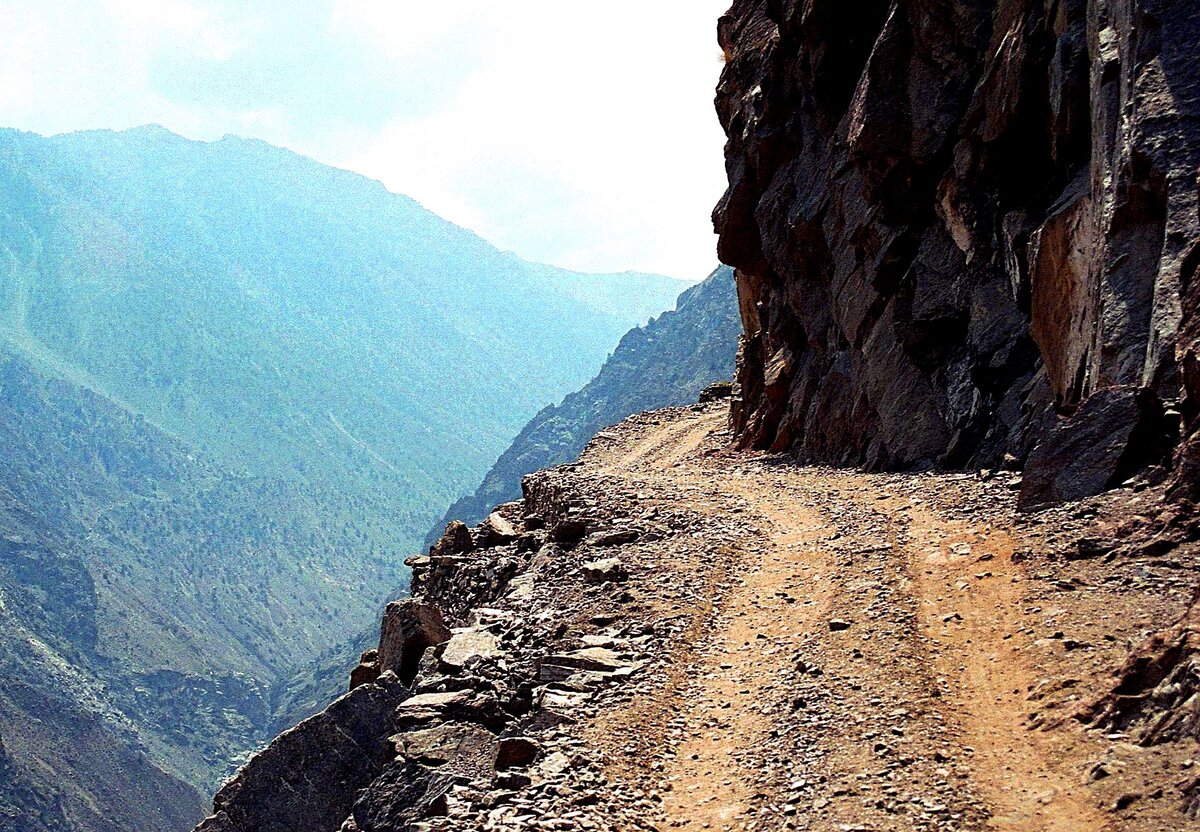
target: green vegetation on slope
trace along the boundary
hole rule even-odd
[[[7,691],[14,680],[60,705],[53,712],[78,710],[111,725],[124,725],[157,764],[183,780],[210,789],[238,757],[265,738],[271,719],[270,685],[344,633],[356,630],[398,578],[394,557],[383,547],[374,550],[363,541],[384,538],[387,530],[363,530],[347,522],[354,508],[338,495],[301,490],[286,483],[226,473],[198,457],[184,445],[87,389],[39,373],[21,357],[0,347],[0,439],[7,451],[0,463],[0,615],[6,662],[2,675]],[[0,707],[0,735],[10,747],[14,724]],[[348,586],[366,593],[361,605],[347,603]],[[13,764],[24,771],[30,760],[15,754]]]
[[[584,276],[525,263],[360,176],[326,167],[262,143],[232,139],[206,144],[189,142],[158,128],[123,133],[83,133],[45,139],[6,130],[0,140],[0,332],[30,357],[133,410],[231,469],[316,483],[345,492],[373,494],[389,523],[424,530],[431,506],[444,505],[479,476],[539,407],[587,381],[626,329],[671,305],[678,282],[640,275]],[[638,303],[615,304],[611,294],[637,288]]]

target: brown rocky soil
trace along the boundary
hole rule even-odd
[[[689,828],[989,828],[1019,830],[1184,829],[1179,782],[1187,781],[1196,745],[1147,750],[1120,736],[1084,732],[1069,715],[1105,685],[1105,672],[1164,620],[1182,614],[1193,580],[1178,564],[1072,562],[1074,540],[1106,512],[1126,510],[1139,500],[1129,492],[1034,515],[1016,514],[1013,475],[987,480],[961,475],[872,475],[818,468],[796,468],[779,459],[694,453],[699,432],[709,430],[708,442],[719,443],[720,415],[709,412],[638,430],[637,451],[605,471],[665,497],[680,491],[720,528],[723,516],[746,518],[751,526],[729,554],[731,582],[721,588],[690,638],[677,643],[676,675],[665,689],[648,691],[631,707],[603,714],[587,734],[601,748],[633,731],[666,725],[661,774],[644,771],[654,743],[635,756],[615,754],[614,775],[660,792],[666,826]],[[606,452],[598,449],[589,460],[604,464]]]
[[[1191,736],[1147,746],[1136,728],[1088,728],[1131,650],[1184,615],[1196,583],[1194,550],[1149,557],[1094,544],[1108,529],[1159,509],[1159,493],[1131,488],[1036,513],[1016,512],[1017,474],[878,474],[798,466],[775,455],[730,453],[725,406],[714,404],[641,415],[601,433],[578,462],[528,479],[524,503],[508,505],[469,535],[459,527],[414,566],[419,605],[397,604],[384,623],[389,656],[402,626],[440,632],[428,606],[440,608],[453,635],[426,650],[408,698],[389,671],[373,682],[382,658],[368,655],[338,713],[355,737],[392,736],[393,759],[349,779],[334,759],[261,765],[229,786],[206,830],[305,830],[294,802],[347,818],[342,830],[712,829],[717,830],[1179,830],[1193,828],[1200,744]],[[295,728],[287,742],[313,753],[303,734],[332,731],[329,716],[321,726]],[[389,721],[376,716],[384,694],[401,703]]]

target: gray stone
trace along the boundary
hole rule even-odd
[[[628,571],[620,559],[613,557],[582,563],[582,569],[584,580],[589,583],[596,584],[607,582],[620,582],[628,579]]]
[[[449,640],[453,633],[444,623],[441,613],[436,607],[409,599],[390,603],[386,608],[382,623],[378,654],[378,665],[380,672],[394,671],[405,684],[410,684],[415,677],[422,656],[428,647],[439,645]]]
[[[484,660],[493,659],[501,655],[498,638],[487,629],[482,627],[474,627],[455,630],[444,646],[439,660],[441,668],[448,672],[456,672],[474,660]]]

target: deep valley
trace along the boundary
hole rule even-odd
[[[367,178],[256,140],[189,141],[161,127],[43,135],[0,129],[0,828],[21,832],[693,832],[1179,832],[1200,827],[1200,3],[1168,0],[735,0],[714,24],[715,117],[724,135],[725,190],[711,214],[718,267],[696,283],[645,273],[586,274],[526,261]],[[335,154],[420,183],[457,212],[571,262],[602,262],[594,240],[660,265],[689,222],[672,199],[703,180],[642,188],[696,148],[659,143],[686,83],[657,7],[585,9],[550,3],[536,21],[525,8],[336,3],[311,11],[332,44],[369,20],[367,41],[429,87],[378,125]],[[193,94],[245,93],[239,69],[273,33],[259,26],[226,43],[218,10],[154,9],[210,65]],[[604,64],[571,76],[574,59],[614,19],[625,28]],[[282,131],[303,94],[238,117]],[[428,148],[380,166],[379,145]],[[584,215],[601,227],[567,232]]]
[[[345,643],[373,625],[384,603],[408,592],[404,560],[448,503],[474,486],[528,418],[592,377],[622,334],[674,304],[681,282],[648,275],[587,276],[520,261],[374,183],[256,141],[190,142],[157,127],[119,133],[81,133],[47,139],[13,131],[0,132],[0,431],[6,451],[0,463],[0,641],[4,646],[0,715],[6,782],[0,792],[24,830],[180,830],[202,816],[209,794],[270,736],[325,706],[341,689],[353,655]]]

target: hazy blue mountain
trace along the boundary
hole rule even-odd
[[[484,472],[533,412],[590,379],[624,331],[671,305],[679,283],[646,275],[585,276],[525,263],[365,178],[330,168],[260,142],[229,138],[215,143],[193,143],[155,127],[121,133],[81,133],[46,139],[10,131],[0,134],[0,334],[36,362],[109,397],[233,469],[376,491],[389,516],[423,531],[430,507],[453,499]]]
[[[531,420],[493,466],[475,493],[456,502],[425,539],[430,544],[450,519],[459,519],[472,524],[482,520],[494,506],[520,497],[522,477],[528,473],[574,460],[597,432],[635,413],[694,402],[699,392],[711,382],[732,378],[738,338],[741,332],[732,270],[722,266],[703,282],[685,291],[679,298],[675,310],[627,333],[594,380],[556,405],[546,407]]]
[[[93,393],[39,373],[5,347],[0,347],[0,542],[0,805],[23,830],[173,830],[186,825],[205,804],[200,791],[183,780],[206,785],[230,758],[254,744],[266,704],[258,683],[241,670],[253,663],[236,639],[221,643],[234,626],[209,630],[195,608],[205,607],[208,621],[236,605],[205,597],[206,583],[257,607],[273,595],[263,581],[240,578],[263,561],[245,562],[218,530],[196,534],[197,517],[172,505],[206,497],[209,487],[222,485],[219,473],[193,462],[180,444]],[[268,537],[245,512],[257,502],[239,501],[220,507],[222,529],[238,526],[243,536]],[[305,623],[301,637],[311,637],[316,628]],[[266,545],[255,553],[279,554]]]
[[[592,376],[623,332],[672,304],[680,283],[651,275],[582,275],[524,262],[363,178],[254,141],[189,142],[156,127],[122,133],[96,132],[49,138],[0,130],[0,444],[0,765],[0,816],[26,832],[184,829],[234,761],[273,733],[276,709],[296,714],[307,701],[296,678],[376,619],[378,605],[405,586],[404,558],[447,503],[469,489],[535,411]]]

